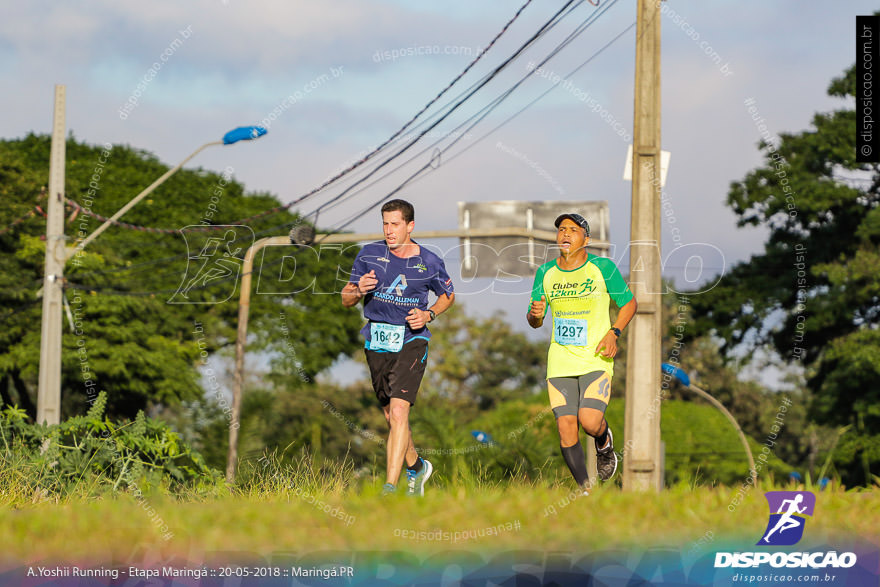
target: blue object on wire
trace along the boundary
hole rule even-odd
[[[683,385],[689,387],[691,383],[689,377],[686,372],[679,368],[667,363],[661,363],[661,370],[666,373],[670,374],[677,378]]]
[[[266,134],[268,130],[263,127],[257,126],[242,126],[228,132],[223,136],[223,143],[227,145],[243,140],[250,140],[255,139]]]
[[[494,444],[494,440],[492,438],[488,433],[482,431],[474,430],[471,433],[477,441],[486,444]]]

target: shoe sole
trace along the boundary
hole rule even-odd
[[[419,484],[418,491],[418,496],[424,496],[424,486],[427,481],[433,473],[433,468],[432,464],[428,461],[423,459],[425,470],[425,475],[421,480]]]

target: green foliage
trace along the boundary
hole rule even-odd
[[[814,421],[833,425],[854,424],[863,417],[865,430],[880,429],[880,411],[870,406],[880,406],[880,337],[876,336],[880,325],[880,248],[880,176],[876,165],[855,162],[855,112],[849,104],[845,108],[814,116],[811,130],[781,134],[779,144],[759,143],[765,163],[731,186],[727,202],[739,218],[739,225],[765,225],[770,231],[764,252],[734,266],[714,290],[693,299],[697,327],[691,336],[714,332],[722,341],[726,356],[767,345],[785,360],[806,367],[808,387],[815,399],[809,414]],[[865,447],[863,455],[840,468],[846,483],[871,483],[870,467],[880,467],[880,460],[872,460],[873,451]],[[855,95],[855,66],[829,86],[829,94],[850,101]],[[867,468],[862,457],[871,462]]]
[[[791,403],[782,415],[784,426],[773,448],[775,454],[782,460],[799,467],[812,455],[815,461],[821,447],[816,443],[810,443],[807,432],[811,425],[807,418],[810,396],[800,377],[793,375],[789,376],[790,389],[784,393],[770,391],[758,382],[742,379],[737,369],[725,361],[718,349],[718,345],[708,337],[701,337],[685,344],[683,348],[683,363],[694,384],[711,395],[725,406],[748,436],[756,439],[768,437],[780,412],[783,398],[791,398]],[[705,403],[702,399],[676,381],[671,386],[673,392],[670,396],[698,403]]]
[[[185,234],[158,234],[112,226],[66,265],[67,293],[73,324],[64,321],[62,368],[62,418],[83,412],[100,389],[108,392],[108,415],[132,419],[141,410],[196,401],[202,394],[197,366],[208,356],[234,344],[238,317],[238,280],[233,275],[192,290],[186,303],[167,303],[194,274],[198,264],[190,258],[226,232],[189,232]],[[303,371],[311,377],[357,347],[358,316],[326,302],[338,288],[339,267],[350,266],[356,251],[349,249],[317,253],[293,247],[277,247],[256,261],[250,312],[251,349],[282,355],[290,343],[296,346]],[[0,236],[0,378],[0,400],[17,404],[34,417],[39,360],[41,307],[36,294],[42,283],[45,222],[38,214]],[[180,170],[122,217],[122,221],[139,226],[175,229],[198,224],[224,225],[279,206],[280,202],[269,193],[249,193],[233,177],[200,169]],[[127,146],[91,146],[68,138],[65,196],[108,218],[169,168],[153,155]],[[0,226],[4,226],[39,203],[45,210],[45,198],[38,195],[47,178],[50,138],[30,134],[22,139],[0,141],[0,193],[4,202]],[[250,222],[233,232],[244,239],[226,243],[226,250],[239,260],[255,236],[283,235],[301,219],[286,210]],[[94,231],[102,222],[69,209],[65,232],[71,244]],[[237,270],[240,261],[227,259],[227,266]],[[319,295],[312,282],[329,295]]]
[[[95,496],[108,491],[133,491],[137,494],[160,488],[177,491],[200,484],[213,484],[219,481],[219,473],[207,467],[200,455],[182,443],[178,435],[161,422],[139,413],[133,422],[118,425],[103,416],[108,399],[102,391],[86,415],[75,416],[58,425],[42,426],[28,423],[24,410],[8,405],[0,414],[0,469],[6,494],[28,496],[35,493],[62,499],[75,495]]]
[[[671,400],[663,402],[661,409],[661,437],[666,446],[665,483],[672,486],[683,481],[708,485],[733,485],[743,482],[749,474],[747,457],[736,431],[722,413],[712,406],[686,401]],[[532,481],[556,481],[567,487],[573,483],[559,451],[559,442],[555,419],[543,396],[527,402],[519,401],[500,407],[465,425],[466,430],[477,429],[488,432],[498,444],[470,453],[470,461],[479,461],[489,472],[489,476],[497,481],[520,477]],[[624,424],[625,402],[613,399],[607,411],[606,417],[615,434],[615,448],[626,460],[628,451]],[[760,471],[763,480],[769,471],[778,479],[785,479],[792,469],[775,455],[777,449],[773,446],[768,462]],[[754,459],[758,459],[766,435],[757,442],[750,438]],[[586,444],[582,433],[582,444]]]
[[[749,462],[743,445],[733,426],[720,411],[710,405],[691,402],[668,402],[663,404],[661,429],[666,452],[666,483],[672,485],[683,482],[707,485],[724,485],[739,486],[749,478]],[[760,458],[767,439],[766,435],[757,439],[747,438],[756,464],[760,464],[759,476],[762,481],[771,478],[786,480],[792,468],[777,457],[775,443],[767,448],[766,465]]]

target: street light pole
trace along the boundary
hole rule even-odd
[[[46,250],[44,268],[43,296],[38,389],[36,423],[56,424],[60,423],[60,391],[61,369],[63,277],[65,260],[64,219],[65,161],[66,156],[65,117],[66,87],[62,85],[55,85],[53,127],[50,156],[50,172],[47,211]]]
[[[60,420],[62,328],[63,271],[65,263],[78,253],[130,209],[164,182],[204,149],[211,146],[232,144],[244,140],[253,140],[267,133],[265,128],[257,126],[242,126],[227,132],[220,141],[214,141],[204,144],[142,191],[75,247],[66,247],[63,234],[64,216],[64,176],[66,149],[64,133],[65,119],[64,114],[65,86],[56,86],[54,123],[50,167],[49,201],[47,213],[47,243],[43,297],[40,366],[37,408],[37,423],[58,424]]]

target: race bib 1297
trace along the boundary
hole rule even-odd
[[[574,319],[554,318],[554,338],[556,343],[563,345],[587,346],[587,321],[582,319]]]

